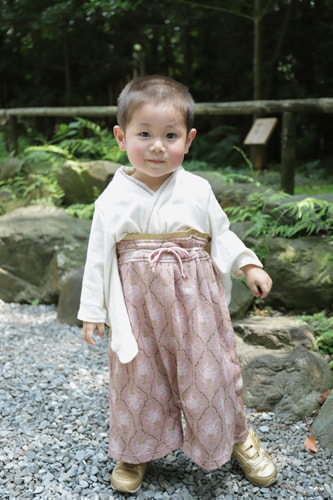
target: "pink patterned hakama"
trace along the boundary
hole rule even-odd
[[[128,314],[139,349],[138,355],[128,364],[120,363],[117,355],[110,350],[110,426],[109,455],[116,459],[131,463],[141,463],[160,458],[181,447],[186,454],[198,465],[208,470],[216,469],[230,460],[233,445],[247,437],[248,431],[242,396],[242,380],[235,347],[235,339],[222,285],[212,260],[204,248],[207,240],[195,234],[187,237],[175,237],[167,239],[126,239],[117,244],[119,268]],[[181,422],[181,411],[185,420],[184,431]]]

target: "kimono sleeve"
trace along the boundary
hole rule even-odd
[[[78,315],[78,319],[88,322],[107,323],[107,313],[104,294],[105,257],[105,240],[106,236],[105,231],[103,216],[96,205],[92,222],[88,245],[87,255],[86,260],[82,284],[80,304]]]
[[[250,264],[262,267],[261,263],[253,251],[246,246],[234,232],[230,230],[230,224],[228,218],[215,197],[214,193],[210,191],[208,202],[208,210],[211,233],[211,256],[220,274],[228,302],[230,301],[231,295],[231,276],[238,278],[242,278],[245,274],[241,271],[241,267]]]
[[[121,363],[128,363],[138,354],[138,346],[133,334],[128,315],[123,291],[119,273],[115,238],[107,230],[105,226],[105,218],[97,206],[96,207],[92,223],[88,247],[87,256],[82,285],[81,300],[78,316],[79,320],[95,323],[107,323],[111,328],[111,348],[118,356]]]

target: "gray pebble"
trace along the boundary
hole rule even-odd
[[[270,427],[266,426],[260,426],[258,430],[259,430],[260,433],[266,433],[270,432],[271,428],[270,430]]]
[[[270,499],[325,500],[333,497],[333,481],[332,458],[328,452],[320,449],[316,455],[304,449],[304,441],[308,434],[305,422],[285,423],[271,412],[247,410],[249,425],[255,429],[278,468],[278,482],[269,488],[259,488],[248,482],[234,459],[216,471],[206,471],[197,466],[180,450],[150,464],[141,489],[134,495],[123,495],[111,489],[110,477],[114,462],[108,456],[108,338],[98,339],[96,347],[92,348],[82,341],[80,328],[58,323],[54,306],[36,306],[9,304],[0,301],[1,334],[0,365],[0,499],[18,498],[48,500],[148,500],[199,500]]]

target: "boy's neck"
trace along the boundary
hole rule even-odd
[[[132,176],[141,182],[143,182],[147,187],[156,192],[162,185],[174,172],[172,172],[160,177],[154,177],[146,175],[139,171],[134,168],[134,172],[133,172]]]

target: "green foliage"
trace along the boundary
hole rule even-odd
[[[0,132],[0,162],[1,162],[8,158],[8,153],[6,150],[5,138],[5,134],[2,132]]]
[[[240,143],[240,139],[235,127],[228,125],[221,125],[211,129],[209,132],[199,135],[193,144],[191,151],[191,159],[200,161],[204,160],[211,167],[221,167],[230,164],[237,164],[237,158],[233,151],[235,145]]]
[[[20,175],[8,180],[0,182],[0,191],[9,192],[11,193],[10,199],[13,201],[21,200],[25,202],[24,204],[33,204],[37,203],[39,204],[58,205],[60,204],[64,194],[53,175],[47,176],[40,173],[31,173],[28,179],[24,176]]]
[[[253,90],[252,69],[254,2],[242,2],[238,0],[201,2],[187,2],[183,0],[165,0],[161,2],[145,2],[141,0],[72,0],[60,1],[9,0],[1,2],[0,29],[2,36],[0,47],[0,71],[3,76],[3,93],[4,107],[30,105],[99,104],[114,101],[123,83],[136,72],[169,74],[189,85],[197,101],[238,101],[251,99]],[[263,2],[260,15],[262,23],[262,66],[261,70],[262,88],[267,88],[267,97],[272,99],[330,95],[332,84],[331,68],[333,57],[331,30],[332,2],[292,1],[275,1]],[[308,126],[300,135],[312,145],[314,141],[307,139],[312,130]],[[305,43],[308,39],[317,41],[312,47]]]
[[[212,170],[212,169],[208,162],[204,161],[196,160],[188,160],[185,158],[183,165],[186,170],[189,171],[195,172],[196,171],[207,171]]]
[[[319,183],[311,186],[303,186],[305,185],[296,186],[294,192],[297,196],[297,194],[302,194],[306,193],[313,196],[320,194],[332,193],[333,191],[333,184],[326,184],[328,183],[320,184]]]
[[[23,195],[25,187],[26,180],[22,175],[18,175],[13,178],[7,179],[3,181],[0,181],[0,194],[3,193],[7,196],[11,203],[16,200]],[[6,211],[6,201],[0,203],[0,215],[3,215]],[[3,199],[6,200],[6,197]]]
[[[263,212],[264,204],[288,198],[286,194],[281,192],[272,194],[270,190],[260,193],[254,193],[249,196],[250,202],[248,206],[243,207],[239,206],[226,208],[231,223],[248,221],[252,223],[244,236],[253,236],[257,238],[267,236],[279,236],[287,238],[291,238],[303,235],[312,235],[324,233],[331,239],[333,236],[333,204],[326,201],[308,197],[303,200],[283,203],[279,206],[272,209],[272,215]],[[287,222],[281,222],[282,219]]]
[[[57,174],[60,167],[66,157],[66,152],[62,148],[51,145],[43,146],[31,146],[25,149],[23,156],[23,160],[22,175],[16,181],[20,181],[18,185],[19,189],[15,190],[16,198],[24,200],[26,204],[31,203],[46,204],[60,206],[64,193],[57,181]]]
[[[254,171],[254,167],[251,161],[242,149],[236,146],[233,146],[233,149],[239,153],[242,157],[248,167],[253,174]]]
[[[115,139],[107,129],[102,129],[100,125],[82,118],[78,118],[68,124],[61,124],[51,142],[40,145],[26,147],[24,151],[21,169],[14,178],[0,182],[0,192],[5,191],[10,194],[10,200],[15,201],[21,200],[26,204],[34,203],[45,204],[61,205],[65,194],[57,181],[58,172],[65,160],[80,161],[106,160],[119,162],[127,158],[119,149]],[[79,217],[92,217],[90,208],[76,207],[72,210]],[[100,193],[96,191],[94,195],[96,199]],[[1,206],[0,211],[4,212],[5,208]],[[81,168],[76,170],[81,175]]]
[[[326,311],[321,312],[313,315],[302,315],[300,319],[308,323],[312,330],[316,338],[316,342],[321,353],[328,354],[332,358],[333,356],[333,316],[327,316]],[[330,360],[330,365],[333,369],[333,359]]]
[[[40,204],[52,204],[59,205],[64,195],[62,188],[58,184],[56,179],[52,174],[52,178],[45,175],[41,175],[40,173],[33,173],[29,175],[29,184],[25,186],[24,196],[22,197],[29,199],[33,202],[37,202]]]
[[[318,159],[313,161],[309,161],[297,167],[295,178],[295,185],[294,194],[305,194],[312,195],[329,193],[333,193],[333,181],[332,174],[329,176],[327,165],[332,165],[333,158],[329,157],[324,160],[324,164]],[[324,166],[326,164],[326,170]]]
[[[66,212],[73,216],[74,216],[80,219],[92,219],[94,211],[94,203],[90,203],[92,204],[73,204],[66,208]]]
[[[103,128],[98,124],[83,118],[77,117],[74,121],[67,124],[64,123],[60,125],[58,130],[52,141],[53,144],[59,144],[59,152],[56,148],[54,153],[63,154],[69,159],[83,159],[86,161],[99,159],[120,162],[124,156],[124,153],[120,151],[116,141],[112,134],[107,128]],[[51,147],[47,144],[47,148]]]
[[[328,234],[331,238],[333,235],[333,203],[330,203],[325,200],[320,200],[312,197],[308,197],[298,202],[284,203],[280,209],[275,209],[275,213],[279,210],[281,214],[277,222],[278,224],[280,218],[286,215],[289,217],[297,222],[292,225],[288,224],[281,226],[277,226],[275,232],[276,235],[291,238],[296,235],[305,234],[310,235],[323,233]]]
[[[84,2],[82,6],[87,12],[91,16],[96,10],[100,10],[104,12],[104,15],[114,15],[117,10],[121,9],[125,11],[135,10],[142,2],[142,0],[135,0],[137,1],[129,0],[113,0],[111,3],[110,0],[89,0],[88,2]]]
[[[74,156],[70,153],[68,149],[64,147],[60,147],[50,144],[44,144],[46,145],[38,146],[30,146],[26,148],[24,152],[30,160],[32,160],[35,158],[32,156],[28,156],[31,153],[37,153],[36,158],[37,160],[38,158],[38,153],[44,153],[47,155],[43,156],[48,159],[47,154],[58,155],[63,159],[64,158],[70,160],[74,158]],[[42,158],[42,156],[39,157]]]
[[[282,199],[287,196],[289,196],[281,192],[272,194],[271,188],[263,192],[253,193],[249,196],[249,204],[245,206],[236,206],[224,208],[228,216],[231,224],[239,222],[251,222],[252,224],[243,237],[251,236],[260,237],[271,235],[276,225],[276,222],[271,215],[264,214],[262,210],[265,201],[275,201],[278,199]]]

